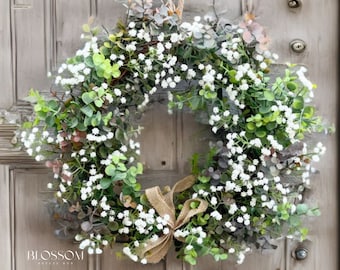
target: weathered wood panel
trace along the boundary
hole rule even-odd
[[[337,79],[338,75],[337,63],[338,55],[338,40],[337,23],[338,1],[302,1],[301,9],[288,9],[286,1],[263,1],[257,0],[259,20],[266,26],[271,37],[273,50],[279,53],[281,63],[292,62],[306,65],[309,71],[309,77],[319,86],[315,91],[315,97],[314,102],[320,114],[330,123],[336,123],[336,104],[338,93]],[[322,135],[315,138],[324,143],[328,150],[323,159],[315,165],[321,172],[312,179],[312,191],[307,200],[315,203],[319,206],[322,213],[322,217],[306,220],[310,230],[310,242],[308,246],[309,251],[307,259],[303,261],[296,261],[291,255],[297,246],[296,242],[288,241],[286,259],[286,270],[313,269],[337,269],[337,252],[338,248],[337,239],[338,232],[337,227],[337,210],[335,206],[337,199],[337,175],[336,136]],[[290,49],[289,44],[293,39],[302,39],[306,44],[306,49],[302,54],[295,53]]]
[[[176,120],[176,115],[169,115],[168,112],[167,107],[156,101],[149,105],[149,108],[141,120],[143,128],[139,139],[141,142],[141,152],[142,156],[141,161],[144,165],[146,170],[173,170],[177,169],[177,165],[176,161],[177,151],[176,135],[177,131]]]
[[[0,259],[3,269],[12,269],[12,261],[11,238],[10,209],[9,178],[10,180],[9,172],[9,166],[0,165],[0,204],[2,208],[0,212],[1,216],[0,221],[0,227],[2,231],[0,235]]]
[[[26,95],[29,88],[48,89],[51,82],[45,77],[48,71],[55,70],[58,64],[75,52],[82,43],[80,39],[81,27],[91,15],[96,16],[96,23],[105,25],[108,29],[112,28],[117,20],[125,18],[124,9],[119,2],[111,0],[45,0],[0,0],[0,80],[3,86],[1,91],[0,108],[9,108]],[[320,113],[331,123],[336,121],[338,38],[337,28],[338,2],[325,0],[315,1],[302,1],[302,7],[297,9],[288,8],[287,1],[253,0],[256,17],[267,29],[272,40],[271,45],[272,50],[280,55],[279,63],[294,62],[306,65],[309,69],[309,75],[318,86],[315,102]],[[259,269],[263,270],[336,269],[337,253],[337,216],[335,204],[337,200],[336,138],[322,135],[318,138],[327,144],[328,152],[324,159],[316,166],[322,171],[312,182],[312,191],[308,200],[317,202],[322,212],[322,217],[309,220],[311,242],[305,243],[309,250],[307,260],[297,261],[291,255],[299,243],[288,240],[281,242],[278,250],[260,255],[255,251],[247,257],[243,265],[235,265],[231,262],[216,263],[210,258],[202,258],[197,266],[191,267],[175,259],[175,254],[170,253],[165,262],[152,266],[142,266],[116,258],[114,252],[108,250],[102,257],[90,257],[88,262],[78,265],[74,265],[72,269],[109,269],[113,267],[128,269],[134,268],[175,270],[180,269]],[[11,166],[1,166],[0,199],[2,207],[0,224],[4,231],[0,238],[1,245],[0,256],[4,269],[39,269],[37,265],[27,264],[25,250],[31,246],[45,244],[50,247],[64,247],[52,234],[41,202],[46,175],[35,170],[16,171],[10,176]],[[143,157],[145,164],[151,164],[149,172],[142,180],[149,185],[160,184],[172,184],[189,171],[188,159],[194,151],[200,151],[201,139],[205,140],[207,135],[202,127],[194,123],[190,115],[182,114],[167,116],[165,106],[149,114],[143,119],[151,125],[146,128],[150,134],[141,138]],[[241,16],[241,3],[247,1],[223,0],[216,0],[216,12],[221,17],[233,20]],[[213,0],[185,0],[184,19],[191,18],[199,14],[214,13],[212,6]],[[297,38],[306,42],[308,48],[301,54],[293,53],[288,43]],[[153,119],[167,120],[167,123],[156,123]],[[152,132],[159,136],[156,144]],[[47,266],[40,266],[40,269],[51,269]],[[155,149],[154,153],[146,150],[151,148]],[[164,116],[158,117],[160,111]],[[16,163],[12,160],[7,163]]]
[[[66,58],[74,55],[77,50],[82,42],[80,38],[82,31],[82,24],[86,23],[89,17],[93,15],[92,5],[93,0],[88,1],[78,0],[74,0],[70,1],[66,0],[58,0],[55,5],[56,9],[56,15],[55,22],[56,40],[57,64],[60,64],[65,61]]]
[[[2,97],[0,100],[0,108],[8,108],[12,105],[14,101],[13,96],[13,77],[11,59],[12,52],[11,43],[10,18],[10,13],[11,13],[9,1],[0,1],[0,10],[1,14],[0,19],[0,73],[0,79],[2,86],[1,93]]]
[[[47,35],[45,27],[47,16],[50,14],[45,11],[45,1],[34,0],[30,1],[13,2],[11,6],[12,14],[11,20],[12,42],[12,56],[13,74],[14,96],[16,100],[24,98],[27,95],[30,88],[41,89],[45,89],[49,87],[49,83],[47,77],[48,68],[47,57],[48,57],[46,48],[47,44]]]
[[[56,269],[54,270],[62,269],[86,269],[88,264],[88,257],[85,251],[79,250],[76,244],[72,244],[72,242],[56,238],[53,234],[53,228],[46,206],[47,200],[51,198],[51,192],[47,188],[47,184],[51,176],[49,172],[45,169],[37,170],[21,169],[17,169],[12,171],[10,182],[11,214],[12,247],[13,269]]]

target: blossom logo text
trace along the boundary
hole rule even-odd
[[[61,264],[70,265],[74,263],[74,262],[83,261],[84,257],[84,255],[83,251],[63,250],[49,250],[46,249],[42,250],[28,250],[27,253],[27,261],[35,262],[40,265],[44,264],[49,265],[54,264],[56,265]]]

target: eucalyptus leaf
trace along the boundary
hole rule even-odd
[[[126,178],[127,174],[125,173],[116,173],[112,176],[111,180],[114,181],[124,180]]]
[[[104,55],[98,53],[94,53],[96,54],[93,54],[92,59],[95,66],[99,66],[100,65],[104,62],[105,58]]]
[[[87,66],[93,68],[94,66],[93,58],[90,56],[89,56],[85,58],[84,61]]]
[[[104,102],[100,99],[96,99],[94,102],[95,105],[100,108],[102,107]]]
[[[81,229],[85,232],[86,232],[90,231],[93,227],[92,223],[89,222],[89,221],[85,221],[81,223]]]
[[[268,101],[273,101],[275,98],[275,96],[273,92],[269,91],[265,91],[263,92],[264,98]]]
[[[112,179],[108,178],[102,178],[100,181],[100,187],[101,185],[102,189],[106,189],[109,188],[112,183]]]
[[[87,105],[93,102],[94,100],[93,94],[92,96],[90,93],[91,92],[86,92],[82,94],[82,98],[83,102]]]
[[[90,31],[90,26],[88,24],[84,24],[82,25],[82,29],[85,33],[89,33]]]
[[[116,172],[116,168],[113,164],[109,164],[105,169],[105,171],[106,175],[110,176],[114,176]]]
[[[296,206],[296,210],[297,214],[301,215],[302,214],[306,214],[309,208],[307,204],[299,204]]]

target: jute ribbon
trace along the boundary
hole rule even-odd
[[[177,7],[174,3],[173,0],[169,0],[167,1],[168,7],[170,10],[172,12],[177,14],[180,20],[182,19],[182,17],[184,6],[184,0],[178,0],[178,2]]]
[[[254,14],[255,8],[254,0],[241,0],[241,3],[242,15],[248,14],[246,13]]]
[[[165,194],[163,194],[158,186],[147,189],[145,193],[148,200],[157,213],[163,218],[166,214],[170,217],[168,221],[169,233],[161,236],[156,240],[148,240],[145,246],[140,249],[138,253],[140,258],[146,258],[148,263],[158,263],[163,258],[164,258],[172,244],[175,230],[179,228],[188,222],[190,218],[200,213],[204,213],[208,206],[207,202],[199,198],[186,200],[177,218],[175,214],[175,206],[173,202],[173,197],[174,193],[181,192],[191,187],[195,182],[195,176],[190,175],[177,182],[169,192]],[[189,205],[193,202],[197,202],[198,204],[197,208],[191,209]],[[185,240],[178,237],[176,237],[180,241]]]

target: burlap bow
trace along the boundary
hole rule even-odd
[[[207,202],[199,198],[186,200],[176,220],[175,209],[173,198],[174,193],[181,192],[192,186],[195,182],[195,176],[190,175],[177,182],[169,192],[165,194],[163,194],[158,186],[147,189],[145,193],[148,200],[157,213],[163,218],[166,214],[170,217],[168,221],[169,233],[161,236],[155,241],[151,240],[147,241],[145,246],[140,249],[138,253],[139,257],[146,258],[148,263],[158,263],[167,253],[172,243],[175,230],[179,228],[188,222],[192,216],[204,212],[208,206]],[[199,204],[197,208],[191,209],[189,205],[193,202],[198,202]],[[175,238],[181,241],[184,239]]]

